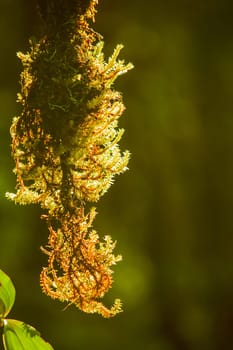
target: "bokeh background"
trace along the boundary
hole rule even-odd
[[[112,235],[118,242],[116,251],[122,254],[124,259],[115,269],[115,284],[104,300],[110,304],[115,297],[120,297],[124,304],[124,312],[109,321],[97,315],[87,315],[72,307],[64,310],[65,305],[50,299],[41,293],[39,285],[39,274],[47,259],[38,248],[46,243],[48,233],[45,223],[40,220],[41,211],[37,206],[19,207],[5,199],[4,192],[14,191],[15,179],[12,169],[14,165],[11,158],[9,129],[13,116],[21,112],[15,101],[21,67],[15,53],[20,50],[27,51],[29,37],[38,34],[39,19],[36,11],[35,0],[0,0],[0,253],[0,268],[9,274],[16,285],[17,295],[15,306],[10,316],[34,325],[50,341],[56,350],[108,350],[129,349],[142,350],[220,350],[233,348],[233,123],[233,2],[224,0],[173,0],[117,1],[101,0],[94,28],[105,37],[105,54],[110,55],[117,42],[126,45],[120,57],[135,63],[135,69],[117,80],[116,88],[122,91],[127,109],[119,124],[127,130],[121,143],[123,148],[131,151],[130,171],[116,178],[115,183],[97,205],[99,214],[94,225],[99,233]]]

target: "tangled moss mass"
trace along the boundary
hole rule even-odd
[[[97,0],[84,1],[80,0],[63,1],[51,0],[41,9],[44,25],[44,36],[38,41],[31,41],[29,53],[18,53],[24,69],[21,75],[21,91],[18,95],[18,101],[22,107],[22,114],[14,119],[11,127],[12,145],[12,152],[15,162],[15,173],[17,177],[17,190],[15,194],[8,193],[7,197],[20,204],[38,203],[45,211],[42,217],[47,221],[49,230],[48,246],[42,249],[48,256],[48,266],[42,269],[40,280],[43,291],[50,296],[77,306],[83,311],[91,313],[97,312],[105,317],[110,317],[121,311],[121,302],[117,299],[109,310],[100,300],[112,285],[112,273],[111,266],[122,258],[113,254],[114,243],[109,235],[101,242],[95,230],[91,228],[96,213],[94,208],[88,211],[86,207],[88,202],[96,202],[111,186],[114,176],[126,170],[130,152],[121,152],[118,143],[123,133],[123,129],[118,129],[118,120],[124,109],[121,94],[112,88],[115,79],[132,68],[132,64],[127,64],[117,58],[122,47],[118,45],[110,58],[105,62],[101,36],[89,27],[89,22],[93,21],[96,10]]]

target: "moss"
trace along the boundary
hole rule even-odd
[[[41,275],[41,284],[43,291],[52,297],[74,304],[84,311],[101,313],[104,317],[109,317],[122,310],[118,299],[111,309],[107,309],[99,300],[112,285],[112,273],[111,266],[121,259],[112,254],[115,245],[110,237],[106,237],[104,242],[100,242],[99,235],[91,228],[95,213],[94,207],[86,214],[85,207],[88,202],[97,202],[112,184],[114,176],[126,170],[129,157],[128,151],[122,153],[118,143],[123,133],[123,129],[118,129],[118,120],[124,110],[121,94],[113,89],[113,83],[117,77],[132,68],[132,64],[127,64],[117,58],[123,45],[118,45],[110,58],[105,62],[102,37],[89,27],[89,21],[94,19],[96,1],[66,1],[49,1],[42,11],[44,22],[44,36],[38,41],[31,42],[28,54],[18,53],[24,69],[21,75],[21,91],[18,95],[18,101],[22,107],[22,114],[14,119],[11,127],[12,143],[12,153],[15,160],[15,172],[17,176],[17,194],[6,194],[9,198],[20,204],[38,203],[45,211],[43,217],[48,221],[49,233],[48,246],[42,250],[48,255],[48,266],[43,269]]]

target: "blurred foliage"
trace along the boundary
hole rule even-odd
[[[0,67],[0,141],[1,145],[0,164],[0,206],[1,224],[0,267],[9,274],[17,287],[17,299],[13,316],[22,315],[25,321],[40,329],[56,350],[89,349],[93,347],[97,350],[128,348],[151,350],[184,350],[207,349],[220,350],[233,347],[232,323],[233,319],[233,228],[232,219],[233,197],[233,27],[232,22],[233,6],[231,1],[199,0],[187,2],[183,0],[154,0],[127,2],[121,0],[115,1],[101,0],[94,28],[105,37],[105,50],[107,57],[118,42],[125,44],[123,57],[135,64],[135,69],[116,83],[118,89],[122,91],[127,109],[120,124],[127,130],[121,143],[132,152],[130,171],[118,178],[98,207],[99,214],[96,220],[96,228],[118,240],[117,248],[123,256],[123,261],[115,270],[115,283],[107,301],[117,294],[124,302],[124,313],[111,320],[104,320],[97,316],[86,315],[71,307],[63,311],[60,303],[52,301],[41,293],[38,278],[41,267],[45,262],[45,258],[38,248],[46,242],[48,231],[39,218],[41,212],[38,207],[23,207],[15,206],[4,198],[4,192],[14,190],[13,162],[10,156],[10,139],[8,130],[13,116],[19,112],[15,100],[21,67],[15,55],[15,51],[28,49],[28,36],[36,34],[39,20],[35,10],[35,1],[17,0],[0,0],[0,40],[1,44]]]

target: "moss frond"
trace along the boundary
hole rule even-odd
[[[106,317],[112,316],[121,310],[121,303],[117,300],[112,308],[108,309],[99,301],[112,285],[112,273],[111,266],[121,259],[112,254],[115,245],[108,235],[102,243],[97,233],[91,228],[95,213],[94,209],[85,215],[85,205],[89,202],[97,202],[111,185],[115,176],[126,170],[129,158],[129,151],[122,152],[118,144],[123,134],[123,130],[118,128],[118,120],[124,110],[121,94],[112,87],[117,77],[132,68],[132,64],[126,64],[118,58],[122,45],[118,45],[109,59],[105,62],[102,37],[89,27],[89,19],[94,20],[97,1],[86,1],[74,0],[69,2],[50,0],[42,15],[45,21],[45,34],[39,41],[30,41],[30,50],[26,54],[18,53],[24,69],[21,75],[21,91],[18,95],[18,101],[22,107],[22,114],[14,119],[11,127],[12,145],[12,152],[15,162],[15,173],[17,177],[17,190],[15,194],[7,194],[8,198],[20,204],[38,203],[47,212],[43,217],[48,221],[49,233],[48,246],[43,249],[48,256],[48,266],[43,269],[41,275],[41,285],[44,292],[52,297],[75,305],[85,312],[97,312]]]

